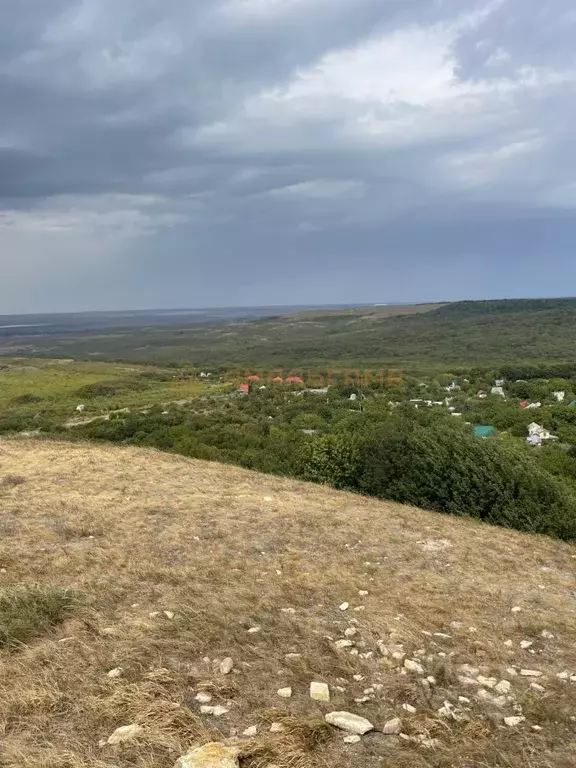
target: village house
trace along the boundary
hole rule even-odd
[[[498,396],[505,397],[505,393],[503,387],[503,386],[497,384],[497,385],[491,387],[490,393],[493,395]]]
[[[558,439],[557,437],[551,434],[549,430],[534,422],[532,422],[528,427],[528,434],[527,441],[530,445],[539,446],[545,441],[553,441]]]
[[[565,396],[565,391],[556,391],[552,392],[552,397],[559,403],[560,403],[564,402]]]

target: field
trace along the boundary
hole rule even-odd
[[[60,423],[78,416],[75,409],[79,404],[84,406],[84,418],[108,413],[114,410],[129,408],[146,408],[153,405],[182,400],[196,396],[206,389],[204,384],[194,379],[184,370],[164,369],[154,366],[85,362],[68,359],[54,360],[26,358],[2,358],[0,365],[0,418],[21,422],[28,428],[34,427],[34,419],[44,426],[48,423]]]
[[[194,744],[215,740],[238,746],[242,768],[321,768],[326,766],[420,768],[572,768],[576,763],[574,735],[576,702],[576,658],[575,546],[307,484],[141,449],[79,445],[4,438],[0,443],[0,587],[4,600],[0,605],[0,716],[1,766],[7,768],[168,768]],[[344,733],[324,724],[325,713],[343,709],[367,717],[375,728],[355,744],[343,743]],[[29,606],[26,646],[5,640],[14,622],[9,600]],[[137,724],[137,736],[117,745],[106,743],[115,728]],[[312,700],[307,691],[312,680],[329,684],[330,703]],[[223,710],[220,716],[202,710],[198,694]],[[381,729],[397,716],[400,733],[385,735]],[[229,656],[234,664],[229,675],[220,672],[220,662]],[[281,698],[276,691],[290,686],[292,698]],[[58,610],[58,594],[69,601]]]

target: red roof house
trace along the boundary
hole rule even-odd
[[[260,377],[256,375],[250,375],[247,377],[247,381],[250,382],[255,382],[260,381]]]
[[[283,383],[283,378],[279,376],[272,378],[272,383]]]
[[[287,378],[287,382],[290,383],[295,383],[302,384],[304,383],[303,379],[299,376],[288,376]]]
[[[238,392],[243,393],[249,393],[249,384],[247,383],[243,383],[239,385]]]

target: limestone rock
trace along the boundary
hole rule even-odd
[[[317,701],[328,702],[330,698],[329,688],[327,684],[320,682],[310,682],[310,697]]]
[[[106,675],[110,678],[117,678],[121,677],[123,673],[123,669],[119,667],[111,670]]]
[[[335,642],[335,646],[337,649],[341,649],[349,647],[351,647],[355,644],[350,640],[346,638],[344,639],[340,639]]]
[[[407,703],[403,703],[402,707],[405,711],[411,714],[415,714],[417,711],[415,707]]]
[[[202,704],[208,704],[212,699],[212,695],[209,693],[204,691],[200,691],[202,692],[197,693],[194,699]]]
[[[258,730],[257,726],[250,726],[243,731],[242,735],[248,737],[253,737],[257,735]]]
[[[399,735],[402,731],[402,722],[399,718],[395,718],[386,722],[382,730],[383,733],[387,735]]]
[[[349,604],[348,602],[344,602],[339,606],[339,610],[344,612],[344,611],[348,610],[349,606]]]
[[[280,733],[284,731],[285,727],[282,723],[278,722],[274,722],[271,724],[270,731],[272,733]]]
[[[366,733],[374,728],[373,724],[365,718],[345,711],[336,711],[325,714],[325,719],[327,723],[347,732],[355,734],[362,735]]]
[[[213,742],[194,748],[176,762],[174,768],[239,768],[238,756],[240,749],[236,746],[228,746],[221,742]]]
[[[509,716],[511,717],[506,717],[504,718],[504,722],[507,726],[511,727],[515,727],[521,723],[525,720],[525,716]]]
[[[278,695],[283,698],[290,698],[292,695],[292,688],[290,687],[284,687],[286,688],[282,688],[277,691]]]
[[[357,734],[352,734],[348,735],[343,738],[344,743],[350,744],[354,744],[360,742],[361,740],[361,736]]]
[[[520,670],[520,674],[521,676],[530,677],[538,677],[542,676],[542,672],[534,670],[526,669],[522,669]]]
[[[506,680],[501,680],[493,689],[499,694],[509,694],[511,687],[511,683]]]
[[[122,726],[118,728],[108,737],[107,742],[110,745],[114,745],[134,740],[135,739],[142,734],[144,729],[139,724],[129,724],[131,725]]]
[[[420,663],[414,660],[410,659],[404,659],[404,668],[411,672],[421,675],[423,675],[425,670]]]
[[[227,657],[220,663],[219,667],[221,674],[225,675],[228,674],[232,671],[234,664],[232,657]]]

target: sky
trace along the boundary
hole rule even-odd
[[[576,7],[571,0],[165,0],[21,0],[3,5],[0,29],[0,313],[152,308],[429,301],[497,297],[576,295]]]

